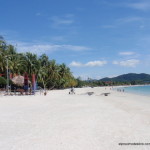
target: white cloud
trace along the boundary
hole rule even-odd
[[[131,60],[119,61],[113,61],[113,64],[122,66],[127,67],[135,67],[141,62],[139,60],[135,59],[129,59]]]
[[[33,44],[21,42],[15,41],[12,41],[8,42],[14,45],[16,45],[17,51],[20,52],[30,52],[39,54],[47,52],[63,51],[83,51],[90,50],[90,48],[85,46],[71,45],[67,45],[63,44],[65,45],[53,44]]]
[[[133,17],[128,17],[119,19],[118,21],[122,23],[126,23],[139,22],[143,21],[144,18],[135,16]]]
[[[126,51],[128,52],[120,52],[119,55],[126,55],[124,56],[134,55],[136,53],[134,52]]]
[[[87,63],[84,65],[86,66],[92,67],[97,66],[102,66],[108,63],[106,62],[108,61],[91,61]]]
[[[67,15],[66,15],[62,17],[54,16],[51,18],[52,24],[52,26],[58,28],[56,27],[64,26],[68,26],[73,24],[74,22],[73,15],[69,14]]]
[[[70,62],[70,66],[75,67],[94,67],[98,66],[99,67],[104,65],[107,64],[107,61],[90,61],[84,64],[81,64],[83,63],[73,61],[71,64]]]
[[[148,1],[142,1],[144,2],[131,3],[127,5],[129,7],[140,10],[145,11],[150,9],[150,2]]]
[[[90,50],[90,48],[88,47],[83,46],[71,45],[60,45],[61,48],[68,50],[77,51],[81,51]]]
[[[82,63],[73,61],[73,62],[70,63],[70,66],[77,67],[82,67],[84,65]]]

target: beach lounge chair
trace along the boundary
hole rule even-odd
[[[94,94],[94,92],[88,92],[86,93],[90,96]]]
[[[111,93],[103,93],[101,95],[107,96]]]

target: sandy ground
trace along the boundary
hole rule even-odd
[[[113,91],[108,88],[105,91],[105,88],[83,88],[79,89],[75,89],[76,93],[75,95],[68,95],[69,90],[49,91],[48,96],[42,96],[38,95],[34,96],[0,96],[0,150],[121,150],[132,150],[136,149],[143,150],[150,150],[150,145],[128,145],[120,146],[119,143],[150,143],[150,97],[134,95]],[[110,92],[110,96],[104,96],[100,94],[104,92]],[[94,92],[92,96],[87,95],[87,92]]]

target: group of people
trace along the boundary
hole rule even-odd
[[[124,92],[124,89],[117,89],[118,92]]]

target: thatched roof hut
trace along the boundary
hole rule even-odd
[[[18,75],[20,76],[15,76],[12,80],[13,83],[19,86],[24,86],[24,76]],[[29,80],[29,85],[31,83]]]

